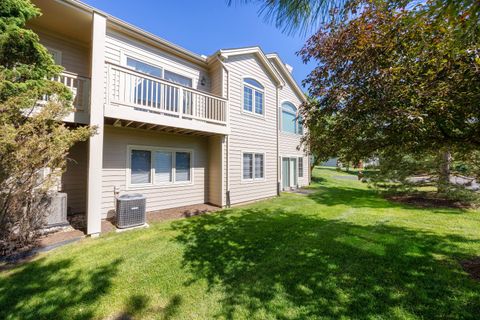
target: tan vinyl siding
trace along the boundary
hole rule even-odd
[[[230,118],[231,134],[229,138],[229,179],[231,203],[235,204],[273,196],[276,196],[277,186],[276,157],[276,88],[274,83],[263,66],[253,54],[230,57],[226,62],[230,72]],[[243,79],[246,75],[255,78],[265,87],[265,117],[259,117],[243,112]],[[265,179],[261,181],[242,181],[242,152],[257,152],[265,154]]]
[[[72,213],[84,213],[86,209],[87,173],[88,167],[88,158],[87,149],[88,142],[79,142],[72,147],[69,152],[68,157],[66,170],[62,176],[62,192],[67,193],[67,206]]]
[[[208,139],[204,137],[198,137],[167,134],[144,130],[123,128],[117,128],[110,126],[105,126],[103,168],[102,217],[113,214],[115,205],[114,192],[115,186],[122,193],[141,193],[147,197],[147,211],[204,203],[208,201],[208,178],[207,174],[208,162]],[[129,145],[153,147],[162,147],[193,150],[193,185],[179,185],[157,186],[127,189],[127,149]]]
[[[281,121],[281,115],[280,113],[279,132],[279,153],[280,157],[303,157],[303,177],[298,177],[298,186],[304,186],[309,184],[309,174],[308,157],[306,154],[304,146],[301,145],[301,136],[295,134],[282,132]],[[287,101],[293,103],[298,109],[302,102],[302,101],[295,92],[289,82],[285,81],[285,86],[283,86],[279,92],[279,109],[282,103]],[[297,148],[301,146],[301,150]],[[278,110],[281,112],[281,109]]]
[[[222,183],[223,175],[222,177],[223,147],[223,136],[213,136],[209,137],[208,148],[208,191],[208,202],[215,205],[219,206],[223,206],[223,198]]]
[[[216,95],[225,97],[225,93],[226,93],[223,87],[224,85],[224,73],[222,65],[221,65],[218,61],[213,63],[210,69],[211,89],[211,93]]]
[[[90,77],[90,49],[86,47],[71,41],[49,33],[35,30],[40,38],[40,42],[45,46],[61,52],[62,58],[61,64],[65,69],[67,71],[86,77]]]

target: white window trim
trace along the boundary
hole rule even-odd
[[[126,178],[126,190],[132,190],[154,188],[168,188],[194,185],[194,149],[185,148],[160,147],[139,145],[127,145]],[[151,151],[150,183],[136,184],[131,184],[131,151],[134,150]],[[155,183],[154,164],[154,151],[159,151],[172,152],[172,182],[162,183]],[[190,181],[176,181],[176,175],[175,171],[176,165],[176,152],[186,152],[190,153]]]
[[[289,135],[291,136],[300,137],[304,135],[296,132],[294,133],[286,131],[283,130],[283,109],[282,105],[285,103],[290,103],[295,107],[297,111],[295,115],[296,119],[296,127],[298,130],[298,123],[299,109],[301,109],[294,104],[294,103],[289,100],[284,100],[280,102],[279,111],[279,131],[283,134]],[[303,131],[305,131],[305,128],[302,124],[303,128]]]
[[[266,181],[266,153],[264,152],[255,151],[247,150],[242,150],[240,154],[241,170],[241,183],[245,183],[262,182]],[[250,179],[245,179],[243,173],[243,155],[246,154],[251,154],[253,155],[252,162],[253,160],[252,167],[252,178]],[[263,178],[255,178],[255,154],[262,154],[264,163],[263,168]]]
[[[256,118],[266,120],[266,97],[267,91],[262,81],[259,81],[256,77],[249,75],[245,75],[241,77],[241,85],[242,83],[241,92],[241,112],[244,114],[255,117]],[[244,109],[244,87],[246,86],[251,89],[252,89],[252,111],[248,111]],[[261,92],[263,95],[263,114],[259,114],[255,112],[255,91]],[[247,78],[250,78],[256,81],[262,85],[263,89],[253,86],[249,84],[243,80]]]
[[[283,163],[282,165],[283,158],[296,159],[296,164],[297,168],[296,172],[297,178],[297,187],[300,186],[300,178],[298,175],[298,158],[302,158],[304,157],[303,155],[301,156],[297,154],[281,154],[279,155],[280,169],[280,179],[283,180],[283,174],[284,176],[283,167]]]
[[[56,64],[58,65],[62,65],[63,60],[62,57],[62,51],[48,46],[45,46],[45,47],[48,51],[56,54],[58,58],[59,62],[55,61]]]

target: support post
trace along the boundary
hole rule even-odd
[[[104,55],[105,49],[106,25],[106,17],[94,11],[92,22],[91,72],[90,121],[90,125],[97,128],[96,134],[89,139],[88,162],[88,177],[87,200],[87,234],[91,236],[98,236],[101,231],[101,214],[102,192],[103,143],[104,135],[104,108],[103,104],[104,94],[104,83],[105,59]]]

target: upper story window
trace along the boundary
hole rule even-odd
[[[243,111],[249,112],[260,115],[264,115],[264,87],[257,81],[251,78],[244,78],[243,85],[244,83],[244,90]]]
[[[302,135],[303,133],[303,126],[302,119],[298,112],[297,108],[290,102],[283,102],[281,108],[281,127],[283,132],[292,133]]]
[[[191,87],[192,87],[192,79],[182,75],[175,73],[171,71],[165,70],[164,75],[164,79],[172,82],[177,83],[184,86]]]
[[[126,61],[127,66],[137,71],[173,82],[188,87],[192,87],[192,78],[187,77],[176,73],[169,70],[165,70],[162,68],[127,56]]]
[[[166,108],[171,111],[177,111],[179,101],[178,92],[176,88],[172,86],[166,86],[158,81],[154,81],[150,79],[136,79],[134,85],[135,103],[147,106],[157,106],[163,98]],[[188,87],[192,87],[192,79],[168,70],[165,70],[161,67],[126,56],[126,65],[131,68],[139,72],[143,73]],[[187,98],[191,97],[191,93],[186,91]]]
[[[163,69],[159,67],[151,65],[135,59],[128,57],[127,56],[126,64],[127,62],[127,66],[137,71],[151,75],[157,77],[162,78],[162,75]]]
[[[53,60],[54,60],[55,64],[60,65],[62,64],[62,52],[59,50],[48,47],[46,47],[48,51],[52,56]]]

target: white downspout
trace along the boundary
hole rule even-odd
[[[277,196],[281,195],[280,194],[281,186],[280,175],[281,161],[279,155],[279,120],[280,122],[279,113],[279,86],[277,86],[276,89],[276,157],[277,177]]]

